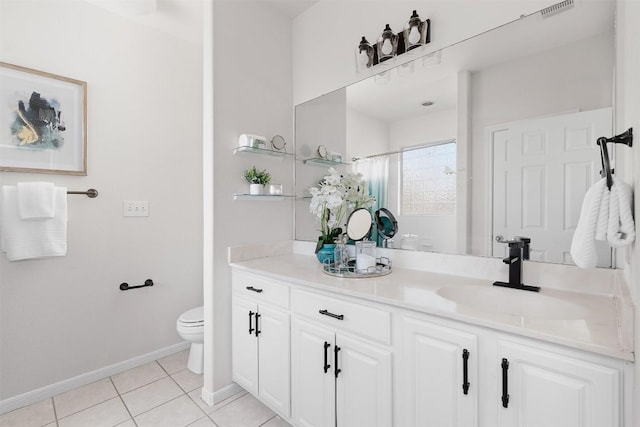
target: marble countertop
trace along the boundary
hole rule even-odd
[[[314,256],[293,253],[233,262],[229,264],[234,268],[286,281],[292,284],[327,291],[391,305],[545,341],[629,361],[634,361],[630,328],[621,327],[621,314],[623,302],[611,295],[582,293],[542,287],[540,293],[494,287],[491,281],[394,267],[391,274],[374,278],[338,278],[325,274]],[[451,298],[460,295],[461,299]]]

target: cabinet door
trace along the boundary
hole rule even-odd
[[[257,307],[256,303],[236,297],[232,297],[232,355],[233,369],[232,367],[233,380],[245,389],[253,394],[257,394],[258,390],[258,340],[255,332]]]
[[[298,427],[328,427],[335,426],[335,382],[333,356],[334,352],[334,333],[329,330],[315,325],[298,318],[294,318],[292,332],[292,412],[293,424]]]
[[[290,318],[289,314],[281,310],[260,305],[258,326],[259,332],[258,364],[259,380],[259,394],[270,407],[288,418],[290,414]]]
[[[336,341],[338,352],[333,361],[340,370],[336,379],[336,397],[337,427],[363,426],[372,427],[387,427],[392,425],[392,408],[391,351],[365,342],[338,334]]]
[[[619,372],[614,369],[532,347],[504,341],[499,344],[499,355],[508,362],[505,385],[501,374],[499,380],[499,389],[508,400],[503,402],[498,399],[499,411],[498,417],[499,426],[510,427],[583,427],[618,426],[620,422]],[[501,358],[495,362],[503,365]]]
[[[478,376],[478,364],[477,337],[472,334],[434,324],[420,319],[405,316],[403,320],[402,381],[405,396],[400,404],[402,408],[403,425],[427,427],[470,427],[477,426]]]

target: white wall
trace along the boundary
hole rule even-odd
[[[5,399],[181,342],[175,330],[175,320],[182,311],[202,304],[201,215],[201,52],[198,46],[81,1],[2,1],[0,18],[0,60],[88,82],[88,173],[87,177],[0,172],[2,184],[44,180],[75,190],[97,189],[100,194],[95,200],[79,195],[69,196],[68,256],[61,258],[8,262],[4,255],[0,256],[0,399]],[[149,218],[122,218],[122,200],[149,200]],[[154,287],[122,292],[117,288],[122,281],[137,285],[150,277],[156,282]]]
[[[486,206],[489,178],[487,170],[488,147],[486,143],[486,127],[511,121],[569,112],[584,111],[611,106],[613,97],[612,90],[614,52],[611,48],[614,44],[611,32],[519,60],[503,63],[471,74],[471,135],[470,150],[472,185],[471,193],[472,205],[472,241],[471,254],[486,255]],[[584,91],[585,87],[603,88],[599,91],[591,90]]]
[[[640,73],[640,29],[637,24],[640,20],[640,2],[619,0],[617,12],[616,52],[617,60],[616,77],[617,81],[616,94],[616,132],[622,132],[632,126],[636,133],[640,127],[640,99],[637,95],[640,91],[640,82],[637,77]],[[636,139],[633,148],[622,147],[619,151],[623,152],[632,169],[632,174],[627,174],[636,194],[635,199],[636,241],[631,252],[625,250],[617,252],[625,265],[625,274],[635,306],[634,318],[635,324],[635,355],[640,354],[640,305],[640,247],[638,243],[638,214],[640,210],[640,198],[637,193],[640,186],[640,145]],[[635,373],[635,397],[632,407],[635,427],[640,424],[640,372],[636,364]]]
[[[382,153],[390,151],[389,144],[389,129],[388,124],[381,120],[362,113],[351,108],[347,108],[346,125],[346,156],[345,160],[351,162],[353,157],[361,157],[375,153]]]
[[[215,1],[214,6],[214,153],[214,259],[209,261],[214,262],[214,363],[213,382],[215,390],[204,390],[211,393],[231,384],[231,276],[227,261],[227,247],[250,243],[264,243],[293,239],[293,201],[269,202],[233,201],[233,192],[248,192],[248,187],[242,172],[253,165],[272,173],[273,182],[283,183],[285,194],[293,193],[293,160],[251,155],[233,155],[232,151],[238,144],[238,136],[243,133],[263,135],[269,139],[276,134],[282,135],[287,142],[287,150],[293,151],[293,117],[291,55],[291,20],[257,1]],[[244,31],[238,31],[241,24]]]

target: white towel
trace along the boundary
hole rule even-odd
[[[54,184],[49,182],[19,182],[17,185],[17,192],[19,214],[21,219],[26,220],[39,220],[53,218],[55,214],[55,209]]]
[[[7,258],[12,261],[57,256],[65,256],[67,251],[67,201],[66,188],[55,187],[55,214],[53,218],[37,221],[22,220],[19,216],[17,186],[2,186],[2,193],[0,199],[0,231],[2,235],[2,251],[7,253]]]
[[[635,229],[632,212],[632,191],[629,185],[613,177],[613,184],[610,191],[606,185],[606,179],[599,180],[585,194],[578,224],[574,233],[570,252],[574,262],[581,268],[592,268],[597,266],[597,254],[595,240],[605,240],[613,247],[619,248],[630,245],[635,240]]]

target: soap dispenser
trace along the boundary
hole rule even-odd
[[[389,24],[386,24],[385,28],[378,38],[377,43],[377,48],[378,58],[380,63],[387,61],[393,58],[397,55],[398,37],[390,28]]]

